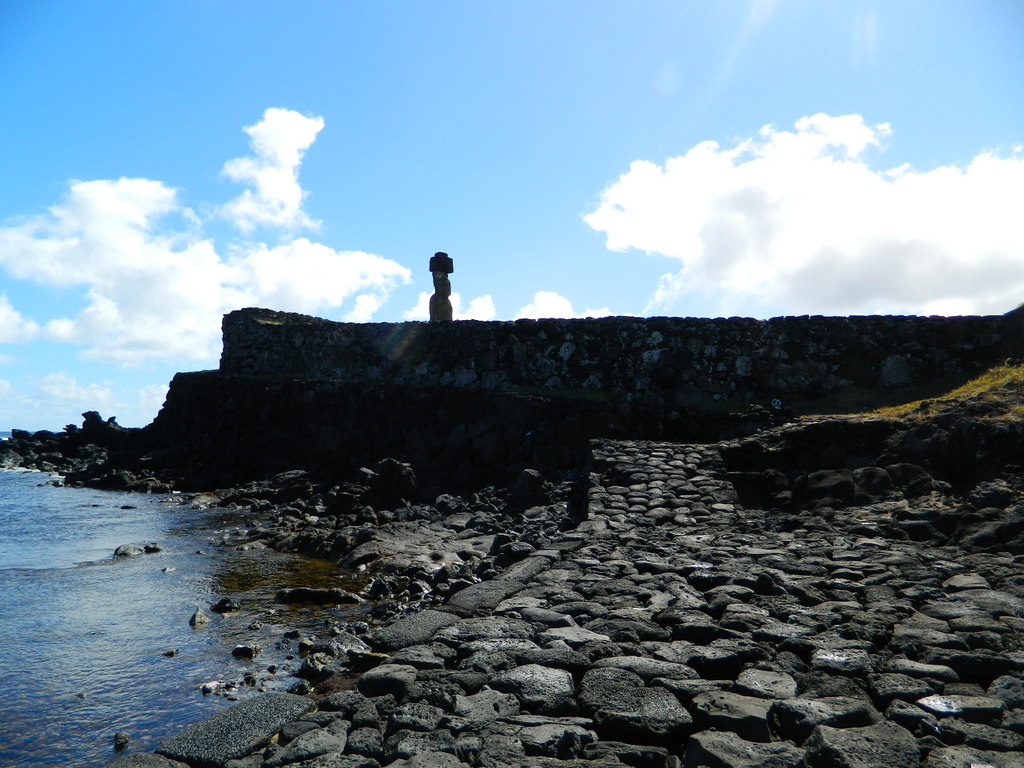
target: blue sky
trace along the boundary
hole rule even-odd
[[[90,1],[4,0],[0,13],[0,428],[59,429],[90,408],[136,427],[154,418],[173,372],[217,367],[220,315],[253,304],[354,322],[423,319],[431,284],[426,261],[438,249],[453,256],[456,317],[503,320],[526,316],[641,315],[683,316],[898,313],[1002,313],[1024,302],[1024,3],[997,1],[821,2],[814,0],[625,3],[564,0],[508,2],[265,2],[258,0]]]

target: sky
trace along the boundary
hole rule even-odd
[[[574,0],[462,1],[264,0],[1,0],[0,10],[0,429],[60,429],[94,409],[126,426],[143,426],[157,415],[174,372],[218,367],[221,315],[239,307],[259,306],[352,322],[426,321],[431,282],[427,261],[436,250],[450,253],[455,319],[499,320],[616,315],[689,317],[878,314],[1002,314],[1024,301],[1024,3],[1001,0],[904,0],[898,3],[806,0]]]

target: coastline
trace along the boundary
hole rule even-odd
[[[607,408],[568,428],[554,416],[564,402],[537,396],[493,446],[492,466],[513,480],[487,486],[473,467],[474,428],[445,415],[450,431],[422,486],[411,461],[378,457],[362,466],[333,443],[302,445],[297,435],[338,433],[337,424],[298,423],[286,443],[254,446],[233,430],[244,407],[181,444],[165,441],[189,425],[130,431],[90,411],[83,426],[60,433],[15,433],[0,448],[0,465],[64,469],[69,483],[150,493],[220,477],[241,478],[198,497],[252,519],[235,544],[319,557],[367,576],[349,589],[293,584],[278,600],[362,607],[367,620],[342,621],[320,633],[287,632],[302,662],[288,691],[254,698],[163,741],[154,754],[124,756],[112,765],[336,768],[537,766],[667,768],[880,765],[919,768],[980,764],[1017,768],[1024,743],[1024,384],[1013,366],[1009,372],[887,415],[793,417],[783,409],[709,415],[700,424],[718,437],[672,440],[659,425],[655,440],[622,434],[630,418],[602,422]],[[266,459],[245,479],[239,453],[226,473],[187,452],[212,433],[223,447],[239,443]],[[166,412],[213,416],[230,380],[194,393]],[[342,387],[289,380],[296,403],[309,393],[340,412]],[[541,439],[531,428],[529,453],[503,454],[532,414],[545,415]],[[269,405],[282,383],[252,380],[245,396]],[[435,433],[416,430],[430,420],[413,424],[420,456]],[[613,439],[586,438],[592,428],[614,422]],[[272,403],[281,420],[291,413],[290,400]],[[523,455],[552,459],[523,469]],[[422,391],[408,401],[428,405],[433,392]],[[317,460],[306,469],[294,457],[308,454]],[[492,401],[522,406],[520,394]],[[284,469],[261,479],[266,465]]]
[[[270,696],[266,713],[249,705],[196,725],[162,743],[155,756],[121,758],[110,766],[154,765],[295,766],[587,766],[818,765],[841,754],[852,765],[871,754],[887,765],[943,765],[969,758],[1010,767],[1024,745],[1024,556],[923,543],[878,527],[880,519],[915,529],[898,511],[919,510],[939,504],[942,488],[912,498],[837,508],[824,506],[795,519],[741,504],[724,470],[720,446],[595,440],[584,513],[563,501],[524,508],[522,518],[554,530],[530,540],[499,533],[482,535],[469,525],[489,518],[491,502],[453,511],[441,519],[455,542],[492,543],[476,569],[483,577],[363,635],[335,638],[332,651],[315,651],[306,658],[333,682],[312,698]]]
[[[1006,418],[1024,396],[1020,388],[1003,389],[997,404],[968,397],[914,421],[845,417],[807,419],[719,444],[591,440],[589,465],[563,475],[524,471],[512,485],[411,503],[386,489],[414,488],[416,477],[399,462],[387,459],[349,483],[325,487],[300,470],[220,492],[216,503],[251,509],[255,522],[240,535],[252,545],[323,555],[372,575],[361,594],[331,593],[329,600],[373,600],[375,627],[340,626],[326,637],[294,638],[305,653],[295,694],[270,694],[170,737],[151,755],[126,755],[112,765],[270,766],[589,766],[818,765],[876,759],[894,766],[960,765],[965,760],[1000,766],[1018,766],[1024,740],[1024,479],[1016,463],[1022,425]],[[959,474],[943,470],[954,433]],[[836,449],[861,457],[853,470]]]

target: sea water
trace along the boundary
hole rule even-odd
[[[224,511],[198,509],[175,495],[153,496],[61,487],[52,476],[34,472],[0,471],[0,766],[101,766],[114,758],[113,735],[120,730],[131,735],[130,751],[151,751],[164,737],[229,705],[231,699],[252,696],[258,687],[282,691],[296,680],[287,673],[302,662],[282,637],[286,627],[314,632],[335,616],[320,608],[287,609],[273,601],[275,591],[285,586],[352,586],[329,564],[264,551],[222,546],[226,531],[241,524]],[[162,551],[129,558],[111,557],[117,545],[157,542]],[[263,645],[267,650],[251,662],[233,658],[231,648],[240,643]],[[240,600],[244,610],[220,616],[208,607],[225,595]],[[202,685],[240,682],[247,674],[258,683],[204,696]],[[212,617],[209,627],[194,630],[187,622],[198,606]],[[282,666],[274,675],[267,669],[272,663]]]

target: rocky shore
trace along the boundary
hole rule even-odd
[[[245,543],[330,558],[371,578],[362,594],[313,590],[281,597],[326,602],[368,601],[375,624],[338,625],[298,643],[305,656],[292,692],[259,695],[164,741],[154,754],[124,755],[114,766],[346,767],[679,766],[927,766],[1024,766],[1024,510],[1022,389],[1017,383],[981,397],[925,404],[906,418],[823,417],[796,421],[746,437],[714,443],[593,440],[588,465],[555,473],[527,469],[509,486],[424,498],[409,465],[385,459],[343,483],[324,484],[300,470],[218,492],[219,503],[252,510]],[[6,449],[7,463],[30,443],[58,439],[21,434]],[[93,432],[116,427],[91,418]],[[60,451],[34,451],[57,462]]]

